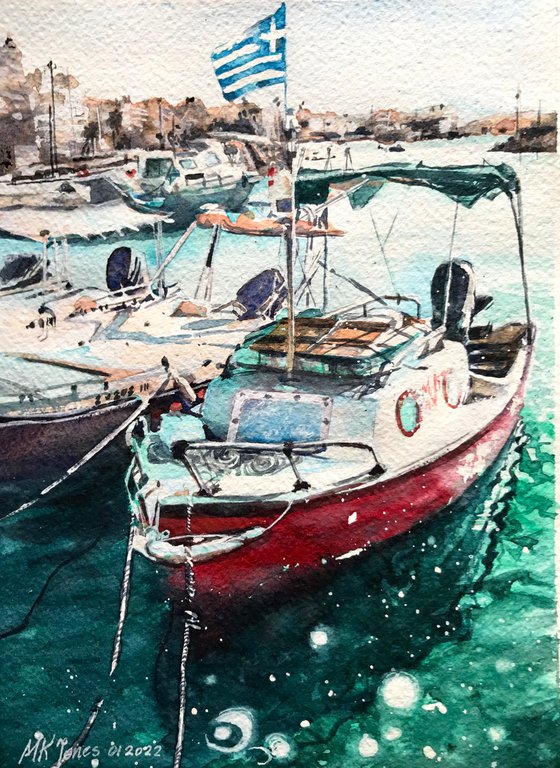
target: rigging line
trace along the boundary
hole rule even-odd
[[[451,237],[448,260],[449,267],[446,285],[446,290],[444,308],[443,327],[445,328],[448,317],[448,308],[452,275],[452,257],[455,235],[458,215],[459,203],[457,200],[455,207]]]
[[[0,523],[33,506],[72,475],[80,469],[90,460],[108,445],[136,419],[145,409],[148,405],[150,399],[156,397],[163,392],[170,382],[172,376],[168,374],[158,389],[153,394],[146,394],[141,399],[136,409],[117,427],[112,432],[107,435],[80,459],[68,469],[57,479],[41,490],[39,494],[29,501],[24,503],[14,510],[11,511],[0,520]]]
[[[396,210],[390,226],[388,231],[383,241],[383,245],[384,247],[387,243],[392,233],[395,223],[400,211],[400,208]],[[406,192],[408,192],[410,188],[407,188]]]
[[[390,269],[388,259],[386,255],[385,248],[391,236],[395,224],[400,212],[401,208],[404,203],[406,198],[410,192],[411,187],[406,187],[403,200],[396,210],[391,222],[390,226],[382,242],[381,240],[374,220],[372,211],[370,209],[370,214],[385,263],[386,268],[394,291],[397,295],[399,293],[395,286],[394,277]]]
[[[326,312],[329,301],[329,291],[328,268],[328,239],[325,237],[324,241],[323,258],[324,265],[323,274],[322,296],[323,300],[323,307],[322,305],[323,312]]]
[[[308,268],[304,270],[304,273],[298,286],[295,292],[297,301],[299,301],[303,292],[308,288],[310,289],[311,283],[321,264],[321,259],[323,258],[324,254],[319,251],[314,256]],[[326,237],[325,240],[325,249],[326,247]]]
[[[392,273],[389,266],[385,251],[384,243],[386,243],[388,239],[388,234],[383,243],[381,239],[375,220],[374,220],[372,211],[370,209],[370,216],[374,229],[376,236],[384,262],[386,270],[388,274],[392,289],[394,294],[398,293],[395,284]]]
[[[332,267],[328,269],[329,273],[344,280],[364,294],[368,296],[373,300],[385,306],[388,306],[388,302],[383,299],[382,297],[353,278],[349,277],[338,272]],[[321,266],[326,269],[325,261],[321,261]]]
[[[74,552],[67,558],[59,563],[48,576],[27,613],[18,625],[9,628],[0,632],[0,640],[18,634],[27,628],[31,619],[32,615],[46,593],[51,582],[60,571],[68,565],[73,563],[92,550],[97,544],[101,540],[101,536],[99,536],[87,546],[78,552]]]

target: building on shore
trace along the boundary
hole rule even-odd
[[[35,136],[41,162],[47,164],[51,163],[51,152],[53,152],[58,163],[64,163],[81,154],[84,129],[87,123],[88,114],[84,104],[84,100],[78,79],[68,72],[57,71],[54,63],[52,74],[48,66],[43,69],[37,68],[25,78],[29,88],[34,120]]]
[[[8,35],[0,49],[0,175],[10,173],[19,165],[36,161],[39,157],[35,140],[35,127],[29,89],[23,69],[22,54],[13,39]]]
[[[315,112],[307,108],[300,107],[296,115],[301,129],[300,136],[303,141],[313,140],[334,139],[342,138],[355,133],[358,127],[358,123],[351,117],[347,114],[341,115],[333,111],[319,112]]]

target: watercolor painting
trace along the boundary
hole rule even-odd
[[[557,10],[553,1],[315,0],[6,0],[0,18],[0,493],[2,703],[0,767],[193,768],[225,766],[534,768],[560,766],[558,627],[555,587],[554,271],[557,248]]]

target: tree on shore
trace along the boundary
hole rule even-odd
[[[115,100],[114,109],[109,114],[106,122],[108,127],[111,131],[111,136],[113,149],[119,148],[119,141],[122,133],[123,115],[121,104],[118,100]]]
[[[83,131],[84,143],[82,147],[82,155],[95,155],[95,143],[99,137],[99,129],[97,121],[91,121],[86,124]]]

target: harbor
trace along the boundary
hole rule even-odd
[[[553,400],[545,361],[552,348],[552,328],[545,322],[540,324],[539,342],[529,388],[533,405],[526,407],[521,465],[512,470],[516,490],[512,501],[508,484],[512,478],[497,477],[494,494],[509,498],[500,509],[509,509],[507,527],[495,530],[489,539],[486,500],[483,492],[478,506],[470,506],[469,515],[480,514],[478,552],[491,540],[499,547],[486,566],[488,589],[478,597],[479,572],[471,565],[464,571],[459,567],[436,585],[430,580],[434,604],[442,594],[449,595],[448,619],[442,611],[438,627],[427,627],[421,615],[407,621],[412,634],[408,659],[392,659],[378,649],[371,671],[368,640],[379,636],[377,621],[358,630],[345,630],[345,616],[361,609],[363,592],[376,596],[381,610],[389,610],[393,628],[401,602],[397,587],[412,583],[397,575],[408,573],[406,554],[433,547],[431,568],[443,568],[438,549],[439,540],[454,541],[440,526],[461,527],[459,511],[446,523],[439,519],[405,538],[404,551],[395,546],[383,555],[382,563],[395,562],[397,581],[393,592],[381,586],[377,552],[371,553],[357,572],[350,570],[314,593],[313,602],[324,607],[323,613],[309,610],[311,596],[299,596],[298,603],[274,610],[271,621],[269,608],[264,615],[260,607],[244,612],[241,633],[235,618],[219,612],[205,620],[217,647],[208,657],[202,633],[193,637],[195,660],[189,672],[190,693],[186,751],[196,765],[215,759],[217,754],[204,740],[218,725],[213,719],[230,708],[260,712],[254,728],[282,731],[296,736],[292,746],[302,756],[346,749],[351,735],[337,713],[344,687],[344,703],[361,711],[377,682],[394,667],[405,667],[421,687],[424,702],[453,700],[456,709],[469,708],[467,687],[459,697],[454,682],[453,695],[433,682],[444,664],[450,681],[458,675],[481,696],[485,711],[510,732],[510,720],[504,724],[501,708],[502,697],[512,690],[535,691],[534,707],[546,707],[547,693],[553,698],[554,684],[548,675],[555,652],[546,617],[554,598],[545,588],[553,560],[549,549],[552,520],[531,503],[535,477],[543,494],[552,493],[552,434],[549,419]],[[126,527],[126,499],[121,477],[127,462],[125,449],[110,452],[109,465],[100,457],[92,462],[88,470],[68,480],[70,489],[60,489],[22,517],[14,517],[5,528],[10,543],[10,565],[3,573],[3,590],[20,609],[7,615],[5,644],[21,655],[24,643],[26,663],[13,673],[13,684],[19,687],[24,683],[26,696],[20,699],[18,719],[26,725],[13,736],[12,752],[18,759],[38,726],[34,711],[27,708],[27,697],[44,697],[43,687],[56,692],[43,715],[56,737],[72,742],[90,713],[92,691],[102,690],[113,637],[109,627],[101,631],[105,621],[113,627],[118,605],[118,586],[124,553]],[[92,743],[105,751],[105,763],[119,765],[116,749],[160,747],[157,752],[163,756],[173,749],[172,720],[176,702],[173,679],[176,669],[179,638],[176,618],[165,599],[160,574],[149,563],[135,562],[133,598],[126,630],[128,636],[117,679],[112,682],[110,698],[105,698]],[[545,170],[543,158],[527,162],[520,168],[527,193],[526,223],[538,229],[549,226],[543,209],[533,194],[542,173],[556,174],[555,157]],[[517,615],[514,637],[524,637],[523,647],[531,646],[531,670],[513,678],[507,670],[520,668],[525,651],[497,640],[490,627],[513,605]],[[535,316],[545,320],[550,310],[546,254],[528,255],[540,264],[531,270]],[[229,298],[230,283],[227,266],[237,256],[237,238],[222,234],[223,256],[216,259],[215,288],[218,303]],[[290,662],[278,665],[265,657],[257,663],[258,672],[243,671],[243,659],[262,630],[274,648],[273,657],[281,654],[284,641]],[[239,273],[240,282],[255,269],[278,266],[278,243],[262,239],[249,262],[244,248],[246,273]],[[201,230],[172,267],[176,275],[200,268],[208,233]],[[464,719],[456,714],[451,731],[459,746],[464,735],[491,751],[494,747],[473,715]],[[372,227],[370,217],[339,209],[336,224],[353,231],[357,239],[368,237]],[[394,279],[402,286],[408,272],[398,255],[410,247],[409,235],[403,231],[389,257]],[[88,253],[88,264],[96,263],[100,278],[103,274],[105,257],[113,245],[104,241],[77,245],[78,254]],[[346,655],[353,671],[343,672],[328,649],[331,642],[356,645],[364,651]],[[439,712],[424,708],[424,716],[408,726],[421,749],[426,729],[439,727],[433,720]],[[341,306],[355,298],[351,285],[333,276],[329,287],[333,302]],[[486,283],[500,286],[508,304],[520,300],[488,260]],[[308,700],[313,703],[300,710],[302,671],[298,672],[297,663],[314,671],[307,684],[320,690]],[[301,612],[299,640],[289,635],[282,641],[281,625],[286,621],[286,613]],[[464,668],[471,644],[484,648],[486,663],[475,671]],[[523,588],[502,594],[497,585],[507,582],[515,566],[517,575],[524,573]],[[543,719],[537,748],[546,756],[553,754],[554,744],[545,733],[547,719]],[[27,529],[31,519],[42,533],[40,543],[31,544],[17,532]],[[336,587],[346,594],[347,580],[351,578],[357,603],[336,603]],[[342,253],[334,263],[337,270],[347,268],[352,246],[347,239],[340,242]],[[129,242],[146,249],[153,264],[153,236],[133,236]],[[93,273],[80,274],[81,257],[74,261],[73,283],[87,286]],[[4,494],[5,505],[14,508],[28,499],[25,492]],[[32,549],[34,563],[18,593],[16,563],[28,570]],[[265,686],[265,707],[251,699],[254,675],[260,689]],[[95,639],[95,652],[89,642],[79,651],[72,638],[85,632]],[[463,231],[464,248],[477,248],[476,231]],[[431,158],[443,160],[450,149],[437,144],[430,147]],[[463,152],[473,160],[480,158],[480,144],[463,147]],[[508,738],[506,749],[512,767],[517,764],[510,748],[517,751],[514,738]],[[395,209],[391,202],[379,224],[389,226]],[[275,713],[279,694],[285,702],[286,712],[280,721]],[[381,256],[376,257],[379,279],[389,281]],[[101,481],[105,490],[92,501],[89,490]],[[93,595],[106,592],[107,600],[94,609]],[[370,715],[365,712],[355,717],[367,730]],[[2,241],[5,249],[22,248],[23,243]],[[76,611],[78,587],[86,608]],[[329,638],[324,646],[314,646],[312,637]],[[537,614],[529,596],[539,593]],[[76,518],[75,499],[80,499],[80,523]],[[170,248],[175,236],[164,235],[164,243]],[[423,259],[426,246],[421,243],[415,246]],[[402,609],[414,615],[413,602]],[[443,213],[434,212],[434,227]],[[59,616],[54,636],[52,617]],[[516,533],[522,519],[525,533]],[[161,693],[154,699],[153,682]],[[458,583],[461,594],[452,597]],[[262,189],[253,191],[257,202]],[[264,630],[258,626],[268,616]],[[461,615],[460,626],[453,623]]]
[[[199,97],[96,98],[52,61],[7,95],[22,113],[20,135],[0,132],[6,174],[0,181],[0,356],[1,640],[7,664],[2,697],[8,714],[0,733],[0,764],[78,767],[276,765],[358,768],[364,765],[517,768],[557,765],[560,745],[555,729],[558,658],[555,608],[554,495],[554,298],[551,282],[558,243],[550,197],[560,173],[552,142],[556,116],[542,108],[522,111],[519,84],[512,117],[497,98],[494,116],[468,121],[448,105],[342,113],[296,103],[287,69],[290,12],[283,3],[265,17],[260,10],[205,52],[226,105],[213,109]],[[8,34],[0,70],[12,85],[25,60]],[[261,108],[258,96],[283,93]]]

